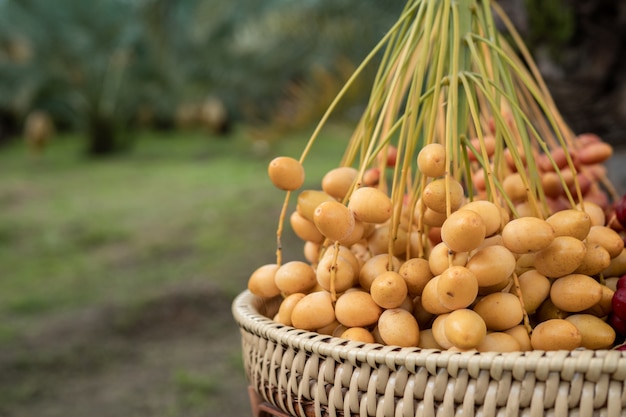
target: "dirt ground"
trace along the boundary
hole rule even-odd
[[[247,390],[247,385],[242,364],[239,332],[231,313],[232,297],[222,293],[212,285],[195,285],[182,288],[174,288],[142,305],[124,309],[108,306],[52,318],[41,328],[32,331],[22,340],[0,352],[0,417],[115,417],[148,416],[163,417],[186,416],[251,416]]]

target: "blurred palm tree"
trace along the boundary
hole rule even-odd
[[[294,2],[279,0],[200,1],[194,0],[0,0],[0,109],[12,113],[21,121],[32,109],[42,109],[50,113],[61,127],[81,129],[87,136],[87,151],[91,154],[108,154],[124,148],[129,142],[127,132],[139,114],[159,125],[170,125],[178,103],[191,102],[202,103],[209,96],[218,96],[236,117],[243,117],[247,108],[256,117],[269,117],[293,80],[305,79],[320,67],[332,68],[341,60],[360,61],[388,28],[404,5],[404,0],[346,0],[339,2],[328,0],[305,0]]]
[[[141,37],[137,25],[132,24],[132,11],[122,3],[99,0],[84,2],[61,0],[51,2],[44,0],[5,0],[0,17],[3,39],[11,45],[24,41],[25,54],[19,59],[11,59],[0,65],[0,88],[7,93],[0,104],[13,110],[19,117],[23,117],[32,109],[43,109],[52,114],[57,122],[66,127],[79,128],[86,132],[89,139],[87,151],[91,154],[105,154],[113,152],[122,146],[121,136],[129,120],[135,97],[132,88],[126,87],[133,82],[132,62],[140,51]]]
[[[250,11],[231,20],[232,24],[231,32],[221,47],[217,46],[208,68],[213,78],[221,81],[221,86],[237,93],[241,108],[251,108],[260,113],[261,118],[270,115],[263,113],[266,108],[272,111],[276,102],[280,100],[293,82],[314,78],[319,68],[333,69],[347,60],[356,64],[361,61],[384,34],[397,17],[406,2],[402,0],[377,1],[373,0],[346,0],[339,2],[331,0],[313,0],[293,2],[272,0],[262,2],[250,1]]]

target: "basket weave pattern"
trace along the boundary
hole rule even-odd
[[[276,313],[280,300],[263,300],[244,290],[233,302],[233,314],[241,330],[244,365],[249,382],[267,402],[293,416],[369,416],[373,417],[410,416],[578,416],[583,417],[600,416],[615,417],[626,415],[626,388],[626,354],[611,350],[539,351],[504,353],[449,352],[358,343],[284,326],[269,319]]]

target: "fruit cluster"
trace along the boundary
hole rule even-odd
[[[538,153],[531,158],[511,157],[506,171],[498,185],[506,201],[494,197],[486,180],[481,182],[481,172],[494,185],[485,161],[471,175],[472,188],[446,173],[449,154],[441,143],[423,145],[416,158],[417,181],[423,181],[416,194],[388,195],[381,179],[381,169],[395,167],[396,150],[391,146],[381,155],[378,168],[359,169],[345,165],[329,171],[322,179],[320,188],[299,191],[296,207],[289,217],[291,228],[303,242],[303,260],[263,265],[251,274],[247,287],[256,296],[283,298],[275,320],[288,326],[368,343],[456,350],[502,351],[612,348],[626,333],[626,279],[619,279],[626,271],[626,252],[615,215],[620,216],[626,206],[612,206],[600,183],[605,174],[602,163],[611,156],[612,148],[594,135],[580,135],[572,152],[553,146],[549,153]],[[304,169],[298,160],[280,156],[271,162],[267,171],[274,185],[289,192],[298,190],[304,182]],[[527,160],[540,172],[548,215],[539,216],[520,171],[528,172]],[[472,156],[474,150],[484,150],[482,157],[493,157],[484,138],[479,146],[467,145],[470,162],[482,156]]]
[[[605,161],[612,156],[613,150],[611,145],[603,141],[595,134],[588,133],[577,136],[570,147],[564,147],[556,145],[551,146],[549,152],[542,152],[536,149],[532,149],[535,164],[532,168],[537,172],[540,177],[541,190],[545,196],[545,201],[553,212],[571,207],[569,197],[576,201],[581,200],[594,202],[605,209],[609,207],[609,197],[603,187],[607,187]],[[521,148],[517,150],[517,155],[513,155],[512,149],[506,148],[504,152],[504,157],[511,173],[505,180],[504,184],[506,191],[513,199],[524,200],[526,193],[520,176],[516,174],[520,168],[515,162],[519,160],[525,170],[529,169],[526,163],[528,159]],[[479,192],[484,192],[486,185],[484,177],[485,171],[478,166],[472,177],[473,183]],[[485,139],[486,147],[493,154],[495,138],[488,135]],[[470,151],[470,160],[477,158]]]

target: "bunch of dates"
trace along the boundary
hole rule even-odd
[[[362,169],[342,165],[325,173],[319,188],[300,190],[306,176],[301,162],[289,157],[274,158],[267,171],[275,187],[291,192],[299,191],[296,206],[288,218],[292,230],[303,242],[303,259],[264,265],[252,272],[247,285],[251,293],[264,298],[281,297],[280,309],[273,318],[284,325],[367,343],[464,351],[496,351],[608,349],[620,344],[626,336],[626,255],[622,225],[626,225],[626,198],[616,199],[606,179],[605,161],[611,157],[614,149],[594,134],[578,135],[574,149],[552,147],[549,156],[539,153],[534,157],[549,215],[544,218],[532,215],[534,202],[530,201],[520,170],[529,168],[519,164],[519,155],[511,157],[507,173],[501,180],[502,189],[512,205],[496,204],[488,198],[485,169],[473,170],[471,199],[467,187],[446,174],[447,149],[435,142],[421,148],[415,162],[424,183],[418,196],[394,195],[381,186],[383,170],[395,167],[397,151],[390,145],[380,157],[377,166]],[[483,138],[480,148],[490,158],[489,138]],[[479,145],[467,147],[470,161],[477,162],[472,152]]]

